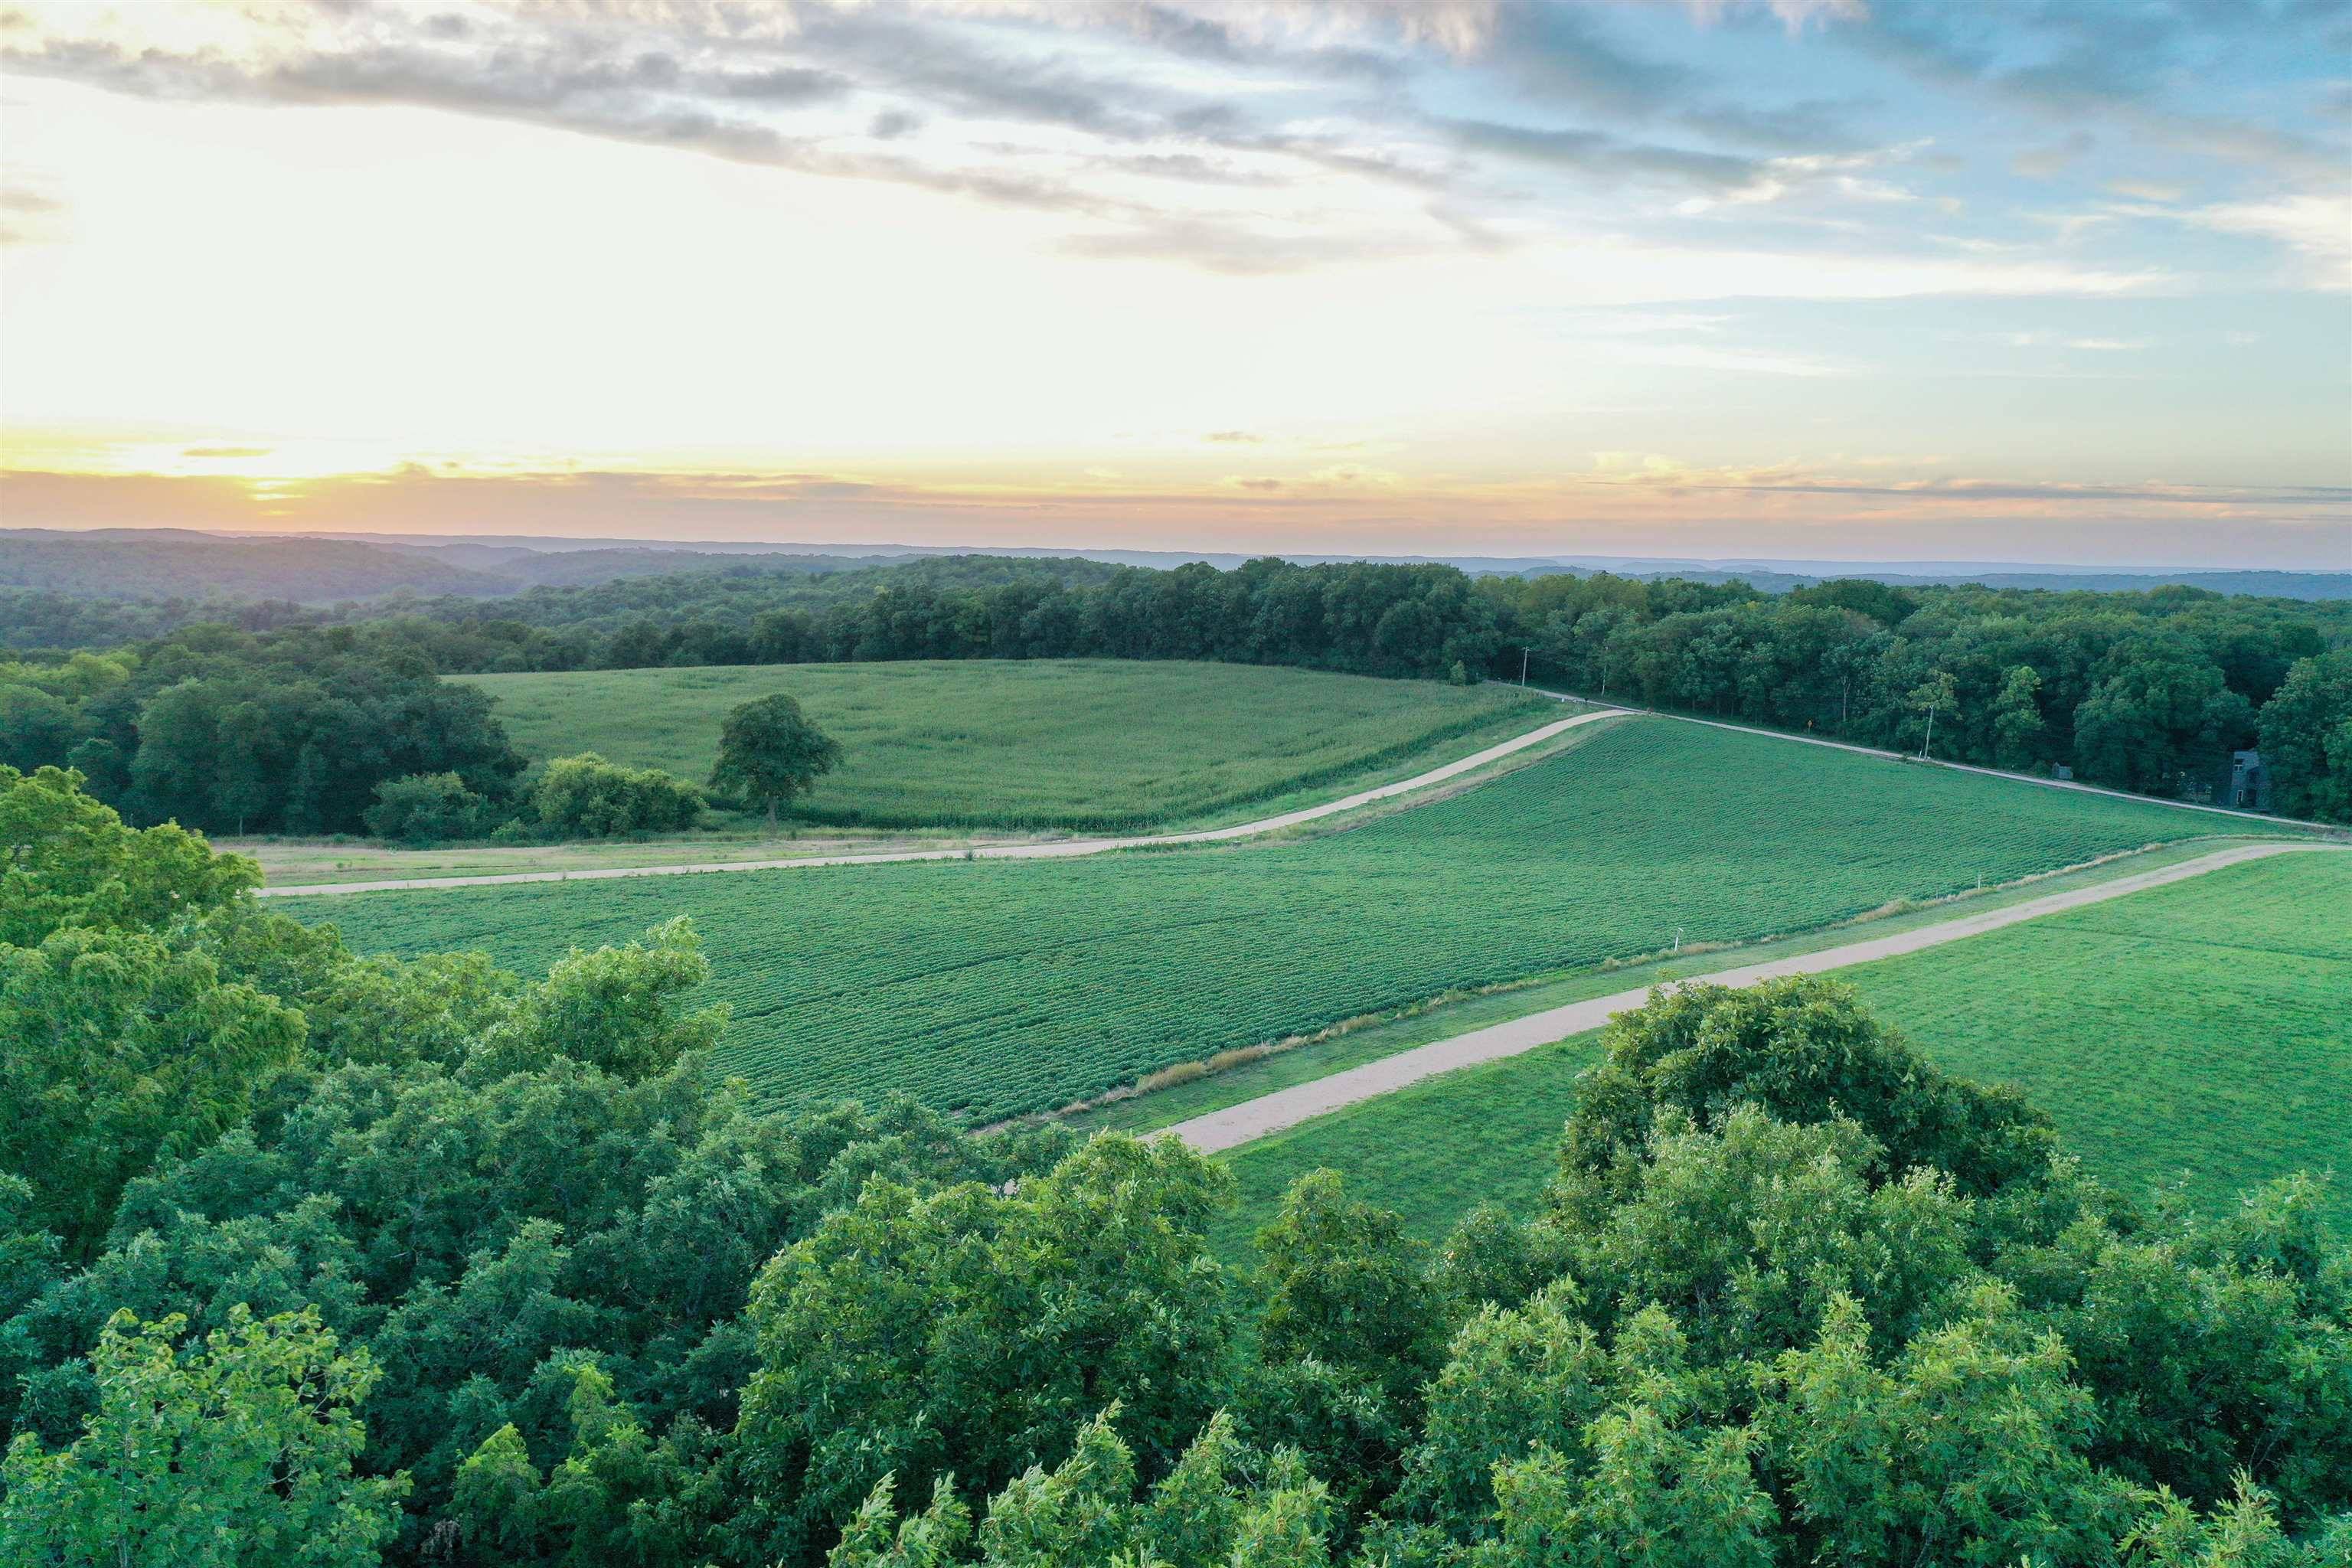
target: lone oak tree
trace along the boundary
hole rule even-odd
[[[779,693],[737,705],[724,720],[719,754],[709,779],[712,786],[764,801],[770,828],[775,828],[778,805],[807,791],[817,777],[834,769],[841,755],[839,744],[814,727],[792,696]]]

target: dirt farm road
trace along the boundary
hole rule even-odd
[[[1335,816],[1433,786],[1539,744],[1579,726],[1627,715],[1629,710],[1614,708],[1579,713],[1541,726],[1417,775],[1323,804],[1229,826],[1171,834],[1070,839],[1035,844],[708,863],[353,881],[259,889],[258,897],[278,898],[528,883],[734,872],[951,859],[1040,859],[1080,857],[1143,847],[1220,842],[1251,837]]]
[[[1643,1005],[1651,993],[1647,986],[1560,1006],[1452,1037],[1160,1129],[1206,1153],[1227,1150],[1433,1076],[1517,1054],[1602,1026],[1615,1015]],[[1773,961],[1692,977],[1683,983],[1740,987],[1780,977],[1821,973],[1909,952],[2195,877],[2223,868],[2283,853],[2344,850],[2322,843],[2277,843],[2237,847],[2163,868],[1885,936]]]

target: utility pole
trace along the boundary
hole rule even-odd
[[[1520,684],[1524,689],[1528,684],[1529,647],[1523,644],[1522,675]]]
[[[1932,739],[1933,722],[1936,712],[1935,704],[1929,704],[1927,710],[1927,721],[1921,752],[1919,755],[1921,761],[1928,760]]]

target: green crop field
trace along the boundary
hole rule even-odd
[[[735,1013],[723,1059],[768,1103],[798,1104],[899,1089],[983,1120],[1065,1104],[1165,1066],[1468,986],[1593,965],[1684,941],[1738,940],[1822,924],[1906,897],[1941,894],[2207,829],[2193,815],[1647,718],[1589,727],[1576,748],[1451,798],[1312,838],[1056,861],[953,862],[377,893],[301,900],[295,913],[338,922],[359,949],[412,952],[480,946],[519,970],[540,969],[572,945],[620,942],[680,912],[696,918],[716,970],[709,992]]]
[[[2096,1174],[2134,1196],[2175,1182],[2209,1210],[2248,1184],[2297,1169],[2334,1170],[2333,1215],[2352,1222],[2352,852],[2272,858],[1837,974],[1944,1068],[1969,1078],[2014,1085],[2054,1117],[2065,1143]],[[1244,1200],[1220,1239],[1232,1251],[1270,1216],[1292,1180],[1321,1165],[1343,1171],[1354,1194],[1402,1213],[1416,1234],[1434,1240],[1480,1200],[1524,1204],[1546,1180],[1579,1072],[1599,1056],[1597,1034],[1433,1079],[1245,1146],[1230,1155]]]
[[[699,782],[709,774],[726,711],[755,697],[787,692],[844,748],[843,763],[799,807],[802,819],[839,825],[1129,830],[1191,820],[1396,765],[1400,774],[1451,759],[1559,715],[1558,705],[1503,685],[1464,688],[1265,667],[1184,662],[1073,660],[907,662],[455,676],[488,692],[518,748],[537,760],[590,750],[635,765],[656,765]]]

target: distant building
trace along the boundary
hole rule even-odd
[[[2218,803],[2234,809],[2269,811],[2271,804],[2270,779],[2258,750],[2242,750],[2233,752],[2226,783],[2217,789]]]

